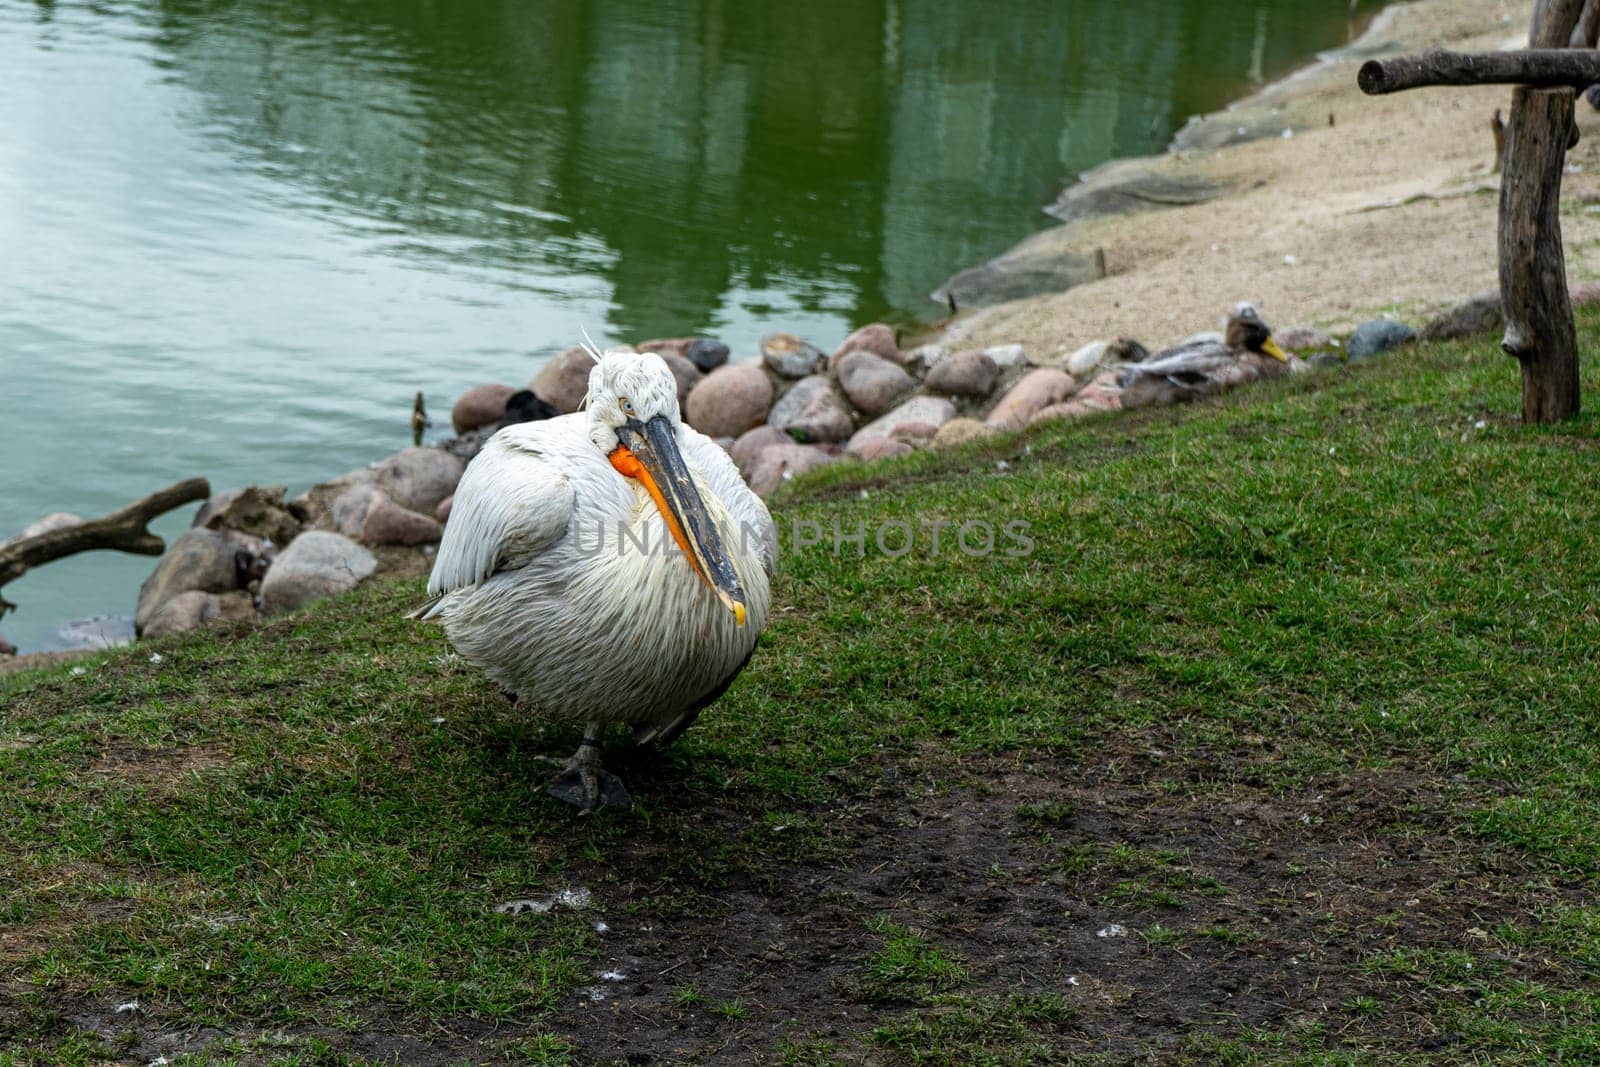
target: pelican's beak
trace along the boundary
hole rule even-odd
[[[655,416],[644,423],[630,418],[619,430],[619,445],[610,455],[611,464],[621,473],[640,482],[653,499],[673,537],[700,578],[733,613],[738,624],[742,626],[746,617],[745,594],[720,534],[697,489],[677,443],[674,425],[664,416]]]
[[[1282,362],[1287,363],[1289,358],[1286,352],[1269,336],[1261,345],[1261,351],[1266,354]]]

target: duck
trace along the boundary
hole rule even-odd
[[[1229,313],[1222,336],[1196,339],[1158,352],[1146,360],[1128,367],[1119,377],[1124,407],[1162,406],[1181,403],[1220,393],[1237,385],[1290,374],[1292,358],[1272,339],[1271,330],[1252,303],[1239,303]]]

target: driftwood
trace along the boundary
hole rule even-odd
[[[1600,53],[1588,49],[1543,48],[1482,53],[1464,53],[1434,50],[1415,55],[1369,60],[1358,71],[1359,88],[1369,95],[1380,95],[1429,86],[1461,86],[1508,84],[1547,88],[1562,87],[1581,89],[1600,82]]]
[[[47,532],[0,546],[0,588],[33,568],[63,557],[90,550],[109,549],[140,555],[159,556],[165,551],[165,542],[146,528],[152,519],[185,504],[210,497],[209,482],[203,478],[194,478],[170,486],[103,517]],[[0,597],[0,616],[17,607]]]
[[[1432,85],[1516,84],[1508,122],[1494,124],[1502,179],[1498,223],[1498,259],[1501,299],[1508,325],[1501,347],[1520,362],[1522,377],[1522,410],[1525,423],[1553,422],[1577,415],[1580,401],[1576,335],[1566,278],[1558,202],[1566,151],[1576,143],[1575,91],[1600,83],[1600,52],[1566,47],[1600,29],[1600,1],[1587,0],[1537,0],[1527,50],[1469,54],[1440,51],[1367,62],[1357,78],[1366,94],[1379,94]]]
[[[1566,147],[1573,120],[1574,96],[1571,90],[1518,88],[1513,95],[1500,203],[1499,254],[1500,285],[1507,322],[1502,348],[1522,365],[1522,417],[1527,424],[1553,422],[1576,416],[1579,406],[1577,345],[1560,232],[1559,197]]]

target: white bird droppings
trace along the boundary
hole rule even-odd
[[[612,970],[598,972],[597,977],[602,980],[609,982],[620,982],[626,980],[627,975],[623,972]]]
[[[592,902],[592,894],[588,889],[581,887],[574,887],[561,890],[546,899],[520,899],[503,902],[494,907],[494,911],[499,914],[515,915],[530,914],[545,914],[557,908],[565,908],[577,910],[589,907]]]
[[[594,928],[595,934],[605,934],[610,930],[609,926],[603,921],[596,921]]]
[[[1112,923],[1098,931],[1096,936],[1102,938],[1110,938],[1123,937],[1127,935],[1127,931],[1126,927],[1118,923]]]
[[[141,1006],[137,1000],[133,1000],[117,1005],[114,1010],[114,1014],[126,1014],[138,1012]]]
[[[164,657],[159,653],[153,653],[149,656],[148,661],[153,664],[158,664],[162,662]]]

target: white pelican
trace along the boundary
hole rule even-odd
[[[1124,390],[1123,405],[1128,408],[1174,404],[1225,391],[1233,386],[1289,373],[1289,355],[1271,339],[1271,331],[1251,304],[1239,303],[1227,318],[1223,340],[1199,340],[1164,350],[1124,371],[1119,380]]]
[[[551,781],[550,794],[582,808],[631,803],[623,784],[600,767],[599,738],[611,723],[632,726],[635,743],[670,743],[726,688],[749,660],[767,618],[778,542],[772,518],[721,447],[680,420],[675,377],[660,356],[612,350],[599,357],[591,373],[584,409],[575,414],[509,426],[491,437],[461,478],[427,590],[432,600],[412,617],[441,619],[453,647],[539,715],[585,725],[584,741]]]

